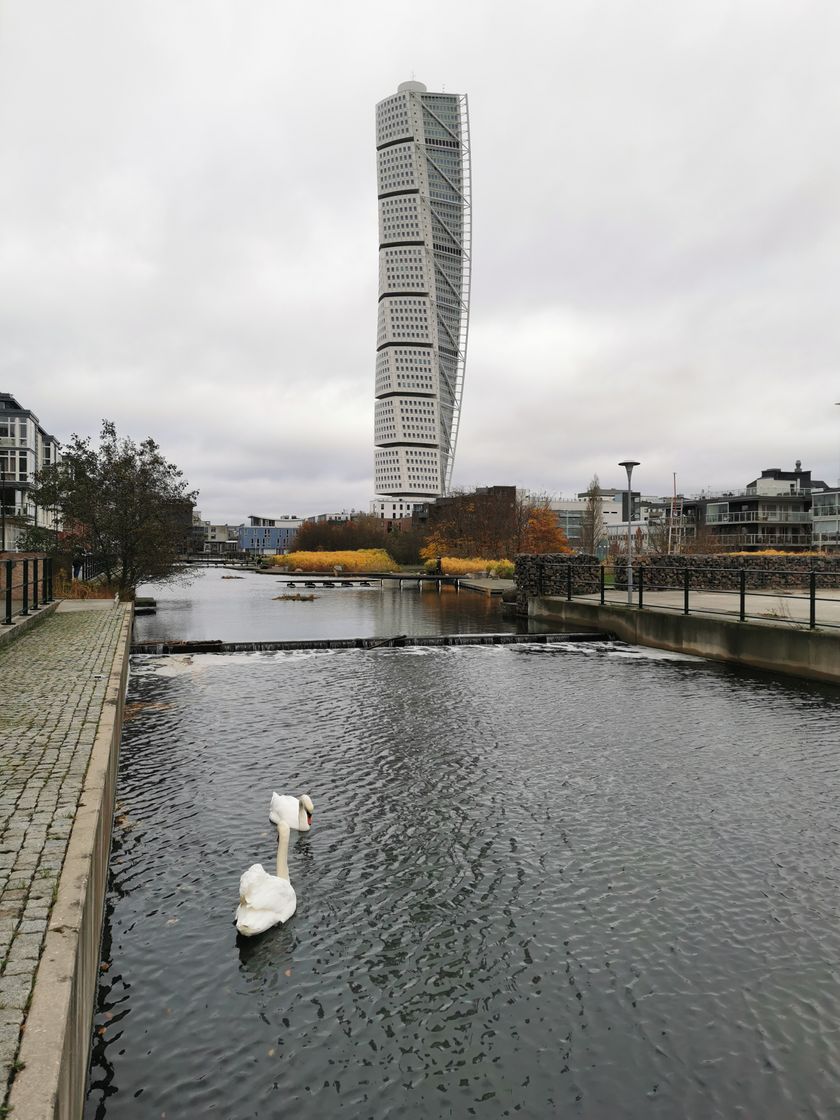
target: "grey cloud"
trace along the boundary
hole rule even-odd
[[[475,204],[473,314],[455,483],[508,482],[567,495],[583,488],[596,471],[605,485],[620,485],[619,458],[641,459],[638,482],[647,492],[669,492],[674,471],[685,488],[741,485],[768,465],[789,466],[797,456],[819,476],[836,477],[840,456],[839,361],[840,155],[834,134],[840,113],[840,11],[830,2],[601,0],[564,6],[546,2],[462,4],[431,0],[415,20],[386,3],[323,1],[316,10],[260,0],[114,5],[106,0],[34,4],[13,0],[4,6],[0,58],[0,387],[18,394],[59,438],[96,431],[103,415],[137,438],[152,434],[200,492],[202,513],[235,522],[250,512],[310,512],[365,505],[372,496],[373,381],[377,270],[373,105],[409,76],[470,93]]]

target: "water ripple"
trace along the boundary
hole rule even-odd
[[[278,1115],[372,1117],[779,1117],[840,1115],[840,922],[840,828],[837,823],[836,692],[733,673],[693,660],[655,658],[608,643],[580,645],[279,653],[134,661],[122,758],[105,939],[87,1117],[219,1116],[234,1120]],[[252,941],[238,939],[232,922],[239,872],[256,859],[270,864],[276,839],[266,817],[271,790],[308,791],[316,802],[315,828],[292,841],[289,859],[299,909],[289,924]]]

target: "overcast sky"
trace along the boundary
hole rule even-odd
[[[0,0],[0,390],[14,393],[55,437],[96,434],[103,416],[132,438],[152,435],[200,493],[201,514],[215,521],[366,507],[373,496],[373,403],[377,286],[374,105],[409,78],[470,97],[474,202],[472,314],[454,485],[512,484],[568,498],[597,475],[605,487],[625,483],[618,459],[640,459],[633,481],[646,493],[684,492],[743,486],[767,467],[793,469],[795,458],[833,484],[840,473],[840,122],[840,5],[834,0],[478,0],[423,3],[261,0]]]

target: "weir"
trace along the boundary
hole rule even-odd
[[[575,642],[610,639],[615,636],[607,631],[591,631],[570,633],[558,632],[531,634],[493,633],[444,634],[421,636],[403,634],[386,638],[369,637],[267,641],[229,642],[214,640],[137,642],[132,645],[130,653],[152,655],[260,652],[331,649],[373,649],[386,647],[492,645]]]

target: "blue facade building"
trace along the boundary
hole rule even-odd
[[[271,519],[250,515],[249,524],[240,526],[238,530],[238,542],[240,550],[253,555],[274,555],[283,554],[293,549],[299,527],[303,519],[291,516]]]

